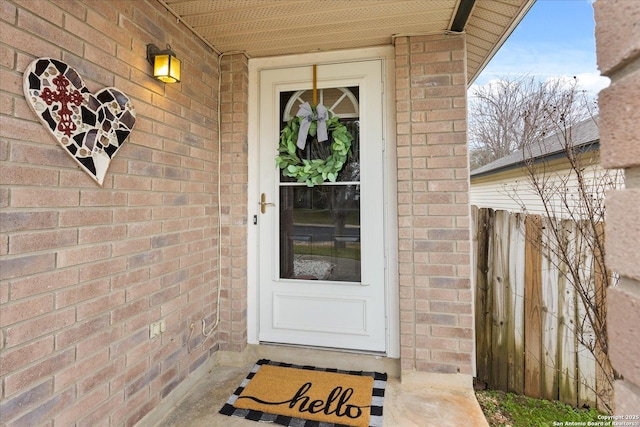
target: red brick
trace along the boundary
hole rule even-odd
[[[431,301],[430,304],[431,311],[436,313],[465,314],[472,312],[472,308],[471,304],[465,303],[454,302],[440,301]],[[433,278],[429,279],[433,281]]]
[[[640,119],[640,70],[636,70],[618,79],[614,79],[609,87],[602,90],[599,94],[600,123],[599,127],[601,148],[601,163],[604,168],[620,168],[636,166],[640,166],[640,152],[637,148],[637,130],[636,125]],[[624,99],[623,103],[618,101]]]
[[[90,357],[80,360],[78,359],[72,366],[59,372],[54,375],[55,387],[56,391],[63,390],[97,370],[109,362],[109,357],[108,348],[104,348]]]
[[[81,267],[79,271],[79,275],[80,281],[87,281],[102,277],[113,275],[122,272],[126,270],[126,260],[122,258],[116,258]]]
[[[136,223],[131,223],[127,225],[127,237],[136,237],[147,236],[151,235],[160,234],[162,230],[162,226],[161,222],[157,221],[150,222]]]
[[[162,205],[162,194],[140,193],[131,193],[128,197],[129,206],[158,206]],[[149,179],[149,186],[151,182]]]
[[[69,349],[65,351],[51,356],[43,361],[23,370],[13,372],[5,377],[5,394],[9,396],[27,387],[37,381],[73,364],[75,356],[75,349]]]
[[[14,254],[29,252],[34,252],[52,249],[56,249],[69,246],[75,246],[78,242],[76,230],[56,230],[51,231],[24,233],[10,236],[9,241],[9,253]]]
[[[130,222],[143,221],[151,219],[151,212],[152,212],[150,208],[133,208],[119,209],[113,209],[113,222],[116,223]]]
[[[110,413],[117,413],[118,409],[122,408],[124,397],[124,392],[122,391],[117,393],[112,393],[109,400],[98,406],[91,412],[76,423],[76,427],[97,427],[100,420],[107,420],[108,423]]]
[[[465,229],[435,229],[431,230],[430,229],[428,234],[430,239],[437,240],[460,240],[469,241],[470,237],[469,230]]]
[[[105,362],[100,365],[102,366],[97,366],[88,373],[87,377],[79,381],[78,382],[78,394],[83,395],[100,386],[100,385],[107,384],[109,379],[115,377],[118,371],[122,367],[117,364],[119,363]]]
[[[636,384],[640,384],[640,359],[628,356],[640,354],[640,332],[635,326],[640,320],[640,283],[625,279],[620,286],[608,289],[607,296],[607,302],[608,306],[607,317],[609,336],[609,355],[614,368],[627,380]]]
[[[456,289],[470,289],[470,278],[462,278],[456,277],[452,278],[446,277],[429,277],[429,286],[433,288]]]
[[[430,338],[429,337],[417,336],[416,341],[416,346],[419,348],[423,348],[433,350],[443,350],[454,351],[459,350],[459,341],[454,339]]]
[[[52,336],[47,336],[11,351],[2,352],[0,356],[0,374],[4,376],[11,372],[13,372],[39,359],[44,358],[53,352],[54,348],[54,340]]]
[[[111,278],[111,283],[112,289],[122,289],[141,282],[147,280],[149,277],[149,273],[148,269],[141,269],[139,270],[127,270],[125,273],[116,275]]]
[[[43,336],[72,324],[75,320],[75,309],[68,309],[68,310],[52,312],[46,315],[23,322],[6,328],[5,331],[5,341],[7,348],[9,348],[30,340]]]
[[[471,373],[469,369],[462,366],[450,364],[442,363],[443,362],[434,363],[422,360],[417,360],[416,363],[415,369],[426,372],[441,374],[463,374],[470,375]]]
[[[636,57],[640,52],[640,29],[637,24],[640,20],[640,5],[635,1],[596,1],[594,5],[597,59],[599,67],[603,74],[609,76],[621,63],[625,63],[631,58]],[[618,36],[625,33],[625,37]]]
[[[95,191],[93,190],[81,190],[80,202],[81,206],[106,206],[110,207],[121,206],[125,206],[127,201],[127,194],[122,192]]]
[[[57,267],[60,268],[106,259],[110,256],[111,249],[110,245],[106,244],[104,245],[99,245],[89,246],[78,249],[68,249],[59,251],[57,255]]]
[[[162,251],[158,250],[143,253],[129,256],[127,259],[129,269],[135,269],[151,265],[161,261],[162,257]]]
[[[63,20],[63,14],[61,10],[53,4],[49,4],[43,3],[37,8],[29,8],[30,5],[28,1],[18,0],[18,4],[24,8],[29,9],[33,13],[39,17],[53,24],[58,27],[62,26]]]
[[[50,378],[49,380],[39,384],[29,389],[24,392],[9,399],[4,399],[2,403],[0,403],[0,411],[2,414],[3,425],[6,425],[6,422],[13,419],[23,413],[28,412],[31,410],[44,400],[51,396],[53,387],[53,382]],[[26,425],[34,425],[32,424],[23,424]]]
[[[11,299],[16,300],[51,291],[78,283],[78,273],[74,270],[66,270],[62,271],[53,271],[47,274],[11,281]]]
[[[9,283],[7,282],[0,282],[0,304],[6,304],[9,300]],[[1,349],[1,345],[0,343],[0,347]]]
[[[21,80],[20,75],[14,72],[4,69],[0,69],[0,89],[9,92],[13,92],[18,87]],[[1,130],[0,130],[0,136],[6,132]],[[0,122],[0,125],[2,125],[6,122],[4,120]]]
[[[151,242],[149,237],[145,237],[140,239],[130,240],[125,240],[112,243],[113,251],[112,255],[117,256],[126,255],[141,252],[149,250],[151,247]]]
[[[76,344],[77,354],[77,359],[82,359],[91,355],[98,351],[100,351],[104,348],[109,348],[111,344],[123,338],[124,334],[124,327],[121,325],[104,330],[94,335],[88,337]],[[118,372],[124,369],[124,359],[116,360],[110,357],[114,364],[118,365]]]
[[[434,361],[439,361],[447,363],[459,363],[470,364],[471,360],[471,352],[458,352],[446,351],[432,350],[431,354]]]
[[[76,421],[89,413],[92,408],[99,407],[101,403],[107,401],[109,394],[109,388],[107,384],[105,384],[86,397],[74,399],[73,404],[65,407],[54,419],[55,425],[75,425],[75,421]]]
[[[84,226],[91,225],[93,226],[98,225],[111,224],[113,213],[111,209],[93,209],[89,211],[85,209],[73,209],[71,210],[65,210],[60,213],[60,226],[65,227]]]
[[[60,168],[67,168],[73,166],[73,162],[67,154],[52,140],[50,144],[43,144],[43,137],[47,137],[46,132],[41,129],[35,128],[31,131],[22,127],[15,130],[21,134],[21,141],[27,140],[31,135],[32,139],[40,144],[37,146],[14,142],[11,146],[11,160],[18,163],[27,163],[33,165],[56,166]],[[34,122],[32,126],[42,126]]]
[[[121,190],[150,190],[152,182],[150,178],[137,177],[133,177],[124,175],[119,175],[114,177],[114,188]],[[144,200],[145,197],[149,197],[150,196],[143,193],[141,194],[135,194],[134,200],[137,202],[129,205],[136,206],[140,206],[149,204],[139,200]]]
[[[29,426],[42,425],[51,425],[49,424],[42,424],[42,422],[50,418],[59,411],[68,406],[72,403],[74,396],[73,389],[68,389],[62,393],[54,396],[44,402],[38,402],[39,406],[34,407],[24,415],[7,425],[7,427]]]
[[[79,194],[77,190],[64,190],[42,189],[34,189],[27,187],[14,187],[11,191],[11,207],[69,207],[78,206],[79,200]]]
[[[104,295],[109,291],[110,284],[108,279],[102,279],[97,281],[83,284],[79,286],[75,286],[71,288],[66,288],[57,292],[56,293],[56,309],[71,305],[76,305],[77,303]]]
[[[429,253],[429,260],[431,263],[438,264],[461,265],[465,265],[470,262],[470,258],[468,254],[448,253],[450,254],[438,253]]]
[[[434,325],[432,328],[432,335],[435,337],[456,338],[465,339],[473,339],[473,328],[452,327],[442,326],[438,326]]]
[[[57,225],[58,219],[58,213],[54,211],[41,211],[39,212],[0,212],[0,231],[4,233],[8,232],[30,230],[53,228]]]
[[[4,257],[0,261],[0,270],[3,279],[8,279],[35,274],[55,269],[55,254],[51,253],[46,254],[30,255],[11,258]]]
[[[112,292],[108,294],[89,301],[83,302],[76,305],[77,313],[77,320],[82,321],[106,311],[109,311],[125,303],[125,293],[121,291],[119,292]]]
[[[5,305],[2,310],[2,316],[0,316],[0,326],[4,327],[16,323],[46,314],[53,310],[53,295],[44,295],[41,296]]]
[[[149,308],[149,301],[145,298],[129,303],[124,306],[115,309],[112,313],[112,323],[117,323],[125,320],[130,318],[134,316],[138,313],[143,311]]]
[[[0,170],[0,184],[9,185],[13,184],[26,185],[40,185],[49,186],[57,183],[59,174],[57,170],[45,169],[23,165],[4,165]]]
[[[86,229],[82,229],[79,231],[78,242],[80,244],[104,242],[123,239],[126,234],[126,229],[125,225],[118,225],[114,226],[94,227]]]
[[[0,205],[16,216],[3,224],[8,233],[2,247],[27,252],[25,258],[3,253],[0,299],[4,305],[35,310],[40,306],[27,304],[53,297],[62,311],[31,317],[1,330],[2,357],[25,354],[25,367],[32,369],[48,357],[75,351],[79,363],[60,369],[39,369],[47,377],[14,393],[12,401],[29,405],[12,412],[7,425],[124,425],[133,423],[158,404],[159,398],[178,386],[192,368],[201,365],[209,354],[195,355],[184,362],[179,337],[184,333],[182,311],[198,316],[215,308],[215,291],[208,288],[216,280],[215,221],[216,115],[217,58],[155,2],[132,3],[127,1],[46,1],[30,12],[30,1],[2,2],[0,29],[2,60],[0,110],[2,116],[0,158],[8,167],[0,179],[10,186],[0,190]],[[34,57],[51,56],[64,60],[79,71],[92,91],[112,84],[131,96],[139,114],[135,132],[110,166],[105,185],[99,189],[52,138],[22,100],[22,71]],[[239,54],[242,78],[229,87],[244,93],[230,94],[229,121],[230,132],[228,204],[246,204],[246,198],[247,60]],[[169,87],[151,80],[144,54],[146,29],[154,32],[159,28],[182,49],[194,53],[182,60],[192,85]],[[246,215],[246,207],[226,206],[231,224],[226,245],[234,266],[226,274],[233,275],[234,299],[247,297],[236,288],[246,287]],[[171,295],[159,303],[172,310],[170,331],[161,339],[149,341],[147,323],[160,317],[160,306],[128,312],[125,300],[145,301],[163,285],[181,286],[185,294],[173,307]],[[228,323],[230,347],[240,350],[246,341],[246,322],[240,318],[247,304],[235,304],[233,310],[234,324]],[[169,369],[147,379],[150,357],[159,352],[175,361]],[[50,342],[55,336],[58,345],[43,357],[38,356],[40,342]],[[144,238],[127,240],[124,229],[142,233]],[[109,53],[117,55],[114,67],[105,66]],[[145,223],[155,219],[156,225],[127,227],[128,223]],[[77,241],[63,242],[55,236],[76,236]],[[34,401],[15,400],[30,391]],[[56,47],[53,41],[60,34],[63,48]],[[100,363],[108,353],[111,364]],[[47,183],[47,191],[37,192],[42,184]],[[177,274],[182,262],[189,267]],[[57,388],[51,396],[55,375]],[[24,215],[15,206],[25,206]],[[20,10],[7,11],[17,4]]]
[[[130,360],[128,365],[124,369],[120,369],[120,375],[116,376],[111,382],[112,390],[117,390],[124,389],[125,385],[141,375],[148,369],[148,361],[144,360],[140,361],[136,360]],[[148,331],[141,331],[134,336],[140,336],[140,334],[144,334],[145,341],[149,341],[148,335]],[[129,345],[130,341],[126,344]],[[113,350],[114,346],[111,347]]]
[[[606,200],[607,220],[605,224],[608,267],[620,274],[640,281],[640,251],[631,249],[637,247],[640,240],[640,224],[634,220],[640,213],[640,189],[627,189],[608,192]]]
[[[621,379],[614,382],[615,413],[619,415],[637,415],[640,404],[640,392],[637,387],[630,382]]]

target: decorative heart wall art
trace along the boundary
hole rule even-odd
[[[50,58],[39,58],[30,64],[24,72],[23,88],[27,101],[39,119],[63,148],[79,165],[87,173],[101,186],[111,161],[125,142],[134,127],[136,119],[135,109],[126,95],[114,87],[104,88],[94,95],[86,87],[78,72],[64,62]]]

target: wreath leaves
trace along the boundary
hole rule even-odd
[[[338,116],[333,116],[326,121],[327,132],[330,136],[330,144],[331,154],[325,159],[301,159],[296,144],[300,127],[300,123],[303,118],[296,116],[290,119],[286,127],[281,131],[278,151],[279,155],[275,158],[277,167],[281,169],[284,176],[294,178],[299,182],[303,182],[310,187],[321,184],[326,181],[335,182],[350,153],[352,136],[346,127],[340,123]],[[313,120],[309,129],[309,135],[315,136],[317,131],[317,121]]]

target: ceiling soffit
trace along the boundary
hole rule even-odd
[[[262,57],[344,49],[349,49],[392,44],[394,36],[445,33],[450,29],[462,1],[467,8],[470,0],[157,0],[218,52],[243,51],[250,57]],[[534,0],[475,0],[466,26],[468,58],[467,65],[469,82],[474,79],[532,4]]]

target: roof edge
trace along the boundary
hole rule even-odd
[[[468,78],[467,86],[471,86],[475,80],[484,69],[497,52],[511,35],[515,29],[534,4],[535,4],[536,0],[527,0],[525,4],[515,19],[514,19],[498,41],[493,47],[484,60],[473,75]]]
[[[474,171],[470,171],[470,178],[478,178],[520,168],[526,166],[527,162],[531,162],[534,164],[538,164],[544,161],[550,161],[566,157],[566,152],[562,150],[557,151],[532,158],[524,159],[523,160],[496,168],[474,173]],[[582,143],[573,147],[577,152],[581,154],[599,150],[600,148],[600,140],[598,139],[593,140]],[[481,169],[481,167],[475,170]]]

